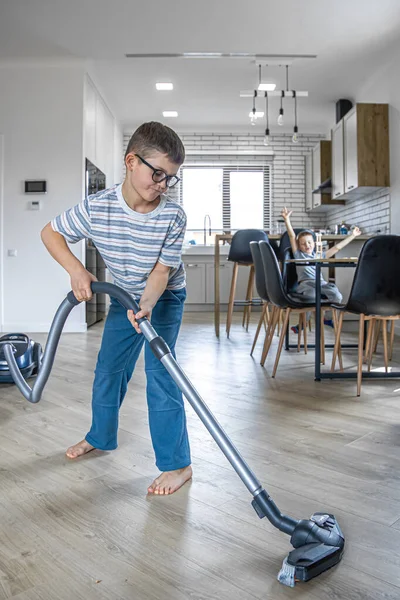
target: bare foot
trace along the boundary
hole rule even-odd
[[[163,472],[160,476],[155,479],[148,489],[148,494],[164,495],[168,495],[173,493],[179,489],[185,482],[191,479],[192,475],[192,469],[190,465],[184,468],[172,471]]]
[[[74,459],[79,457],[95,449],[92,445],[89,444],[86,440],[82,440],[82,441],[70,447],[66,452],[66,456],[71,459]]]

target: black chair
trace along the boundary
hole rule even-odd
[[[334,370],[340,346],[340,338],[345,312],[360,315],[358,351],[357,396],[360,396],[361,388],[364,339],[364,323],[370,321],[366,343],[366,355],[368,362],[368,370],[370,370],[372,357],[373,343],[372,338],[376,323],[382,323],[384,347],[384,359],[386,373],[388,368],[387,323],[400,318],[400,236],[392,235],[385,235],[372,238],[366,241],[361,250],[348,301],[345,306],[332,304],[332,307],[339,311],[338,325],[332,363],[332,370]],[[392,327],[392,337],[395,331]]]
[[[228,306],[226,329],[227,336],[229,337],[231,327],[234,305],[244,305],[242,327],[246,322],[246,329],[247,331],[250,318],[253,297],[254,277],[254,271],[253,260],[250,248],[250,242],[255,241],[257,242],[261,240],[268,242],[268,236],[264,231],[256,229],[244,229],[236,232],[232,238],[228,257],[228,261],[234,262]],[[245,301],[235,302],[235,296],[239,266],[245,266],[250,268],[246,297]]]
[[[300,330],[303,324],[305,350],[307,345],[306,336],[306,313],[310,311],[315,311],[315,303],[303,303],[287,293],[284,287],[282,277],[277,259],[270,245],[262,241],[260,241],[259,246],[264,267],[265,283],[268,296],[270,300],[279,310],[275,311],[271,325],[269,339],[267,343],[261,359],[261,364],[264,365],[267,354],[272,341],[274,331],[278,321],[280,313],[284,311],[284,322],[281,331],[278,349],[272,375],[273,378],[276,373],[282,349],[287,328],[288,330],[290,316],[293,311],[297,311],[300,315],[299,320]],[[323,306],[330,306],[329,302],[322,301]]]
[[[252,256],[255,273],[255,283],[257,292],[263,303],[262,311],[257,328],[250,354],[252,356],[255,346],[257,342],[262,324],[267,324],[265,341],[268,339],[273,313],[275,308],[272,304],[273,310],[271,316],[269,313],[269,308],[271,304],[268,295],[266,287],[265,278],[264,267],[258,242],[254,241],[249,243]]]

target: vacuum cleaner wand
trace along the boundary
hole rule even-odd
[[[278,576],[280,582],[293,587],[296,581],[307,581],[338,563],[341,559],[344,547],[344,537],[334,516],[326,513],[316,513],[309,519],[299,521],[282,514],[235,447],[174,358],[167,344],[157,333],[147,318],[137,320],[142,332],[156,357],[160,360],[201,420],[253,497],[252,505],[260,518],[266,517],[279,530],[291,536],[291,543],[295,550],[291,551],[285,560]],[[4,344],[4,354],[14,381],[26,399],[33,403],[39,402],[44,388],[50,374],[62,330],[69,313],[79,302],[71,291],[58,309],[51,326],[39,373],[31,389],[20,372],[14,357],[11,344]],[[141,309],[132,296],[117,286],[109,283],[93,282],[91,286],[93,293],[106,293],[116,298],[127,309],[132,309],[135,314]]]

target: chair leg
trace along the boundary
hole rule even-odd
[[[238,263],[234,263],[233,268],[232,276],[230,293],[228,305],[227,321],[226,325],[226,329],[227,337],[229,337],[231,327],[234,304],[234,302],[239,266]]]
[[[311,317],[310,318],[308,322],[309,330],[310,334],[312,331]]]
[[[332,310],[333,321],[334,323],[335,343],[336,341],[336,337],[338,329],[338,315],[336,310]],[[337,350],[337,354],[339,361],[339,368],[342,373],[343,371],[343,365],[342,356],[341,345],[340,342]]]
[[[384,357],[385,371],[387,374],[388,370],[388,354],[387,325],[387,320],[382,318],[383,343],[384,347]]]
[[[325,311],[321,309],[321,364],[325,365],[325,340],[324,323],[324,319]]]
[[[277,353],[273,370],[272,377],[276,377],[275,376],[279,362],[280,357],[284,341],[286,330],[289,325],[289,323],[290,315],[292,311],[289,307],[288,309],[287,307],[285,316],[283,325],[282,325],[279,343],[278,349]]]
[[[360,396],[362,379],[363,352],[364,338],[364,331],[365,315],[360,313],[359,333],[358,352],[358,358],[357,381],[357,396]]]
[[[374,342],[374,336],[376,332],[377,323],[375,318],[372,318],[370,322],[371,334],[371,341],[368,350],[367,364],[367,368],[368,372],[370,372],[372,363],[372,359],[374,346],[373,340]]]
[[[365,346],[365,352],[363,361],[368,364],[369,357],[370,353],[370,349],[372,345],[372,336],[374,328],[374,319],[371,319],[368,324],[368,329],[367,338]]]
[[[343,322],[344,312],[340,310],[339,317],[337,320],[337,325],[333,355],[332,360],[331,369],[332,373],[335,370],[336,362],[340,346],[340,340]]]
[[[303,313],[299,313],[298,318],[298,339],[297,350],[298,354],[300,352],[301,340],[301,336],[303,324]]]
[[[246,302],[251,302],[252,298],[252,293],[254,278],[254,267],[252,264],[250,267],[246,296]],[[246,322],[246,331],[248,326],[248,316],[250,311],[251,313],[251,308],[250,304],[245,305],[243,310],[242,327],[244,327]]]
[[[394,342],[395,324],[395,319],[391,320],[390,342],[389,359],[389,361],[392,361],[393,349]]]
[[[248,306],[247,316],[246,327],[246,331],[248,331],[249,324],[252,311],[252,302],[254,294],[254,288],[255,272],[255,268],[253,264],[250,268],[250,273],[249,277],[250,281],[250,297],[249,299],[250,303]]]
[[[379,336],[381,325],[382,324],[380,320],[377,320],[376,323],[375,332],[375,336],[374,347],[373,352],[376,353],[378,344]]]
[[[277,323],[280,316],[281,309],[273,305],[271,317],[267,332],[264,343],[260,364],[264,366],[273,338]]]
[[[251,357],[252,355],[255,347],[259,336],[260,330],[262,326],[263,322],[265,325],[265,313],[268,308],[268,304],[264,303],[262,308],[262,312],[259,321],[255,335],[253,343],[250,354]]]
[[[303,319],[304,327],[303,331],[304,345],[304,353],[307,354],[307,313],[303,313]]]
[[[267,303],[265,304],[266,308],[264,315],[264,322],[263,320],[265,332],[267,332],[268,327],[270,322],[270,315],[269,304]]]

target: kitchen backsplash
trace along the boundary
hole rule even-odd
[[[327,216],[327,224],[333,231],[335,226],[343,221],[347,224],[359,226],[363,233],[374,233],[379,232],[383,234],[390,232],[390,195],[386,192],[383,196],[381,192],[376,192],[358,200],[346,201],[346,204],[331,210]]]
[[[267,148],[274,152],[274,156],[268,157],[246,155],[241,157],[241,161],[250,164],[264,159],[272,164],[272,200],[273,224],[279,219],[282,208],[286,206],[293,210],[292,222],[295,227],[334,228],[335,224],[344,221],[350,224],[358,224],[364,232],[371,233],[380,228],[384,233],[385,228],[389,226],[390,220],[389,208],[391,203],[388,195],[383,196],[376,193],[363,200],[347,201],[345,205],[333,209],[328,212],[318,212],[306,213],[305,208],[305,162],[304,158],[321,139],[325,139],[324,135],[312,134],[300,135],[298,144],[293,144],[291,134],[271,135],[271,145]],[[233,134],[179,133],[187,151],[197,151],[200,156],[204,150],[221,150],[221,157],[224,157],[224,150],[259,150],[263,147],[263,134]],[[131,135],[130,131],[124,134],[124,152]],[[189,155],[188,160],[195,157]],[[231,155],[228,162],[232,161]],[[219,157],[213,156],[213,160]]]

